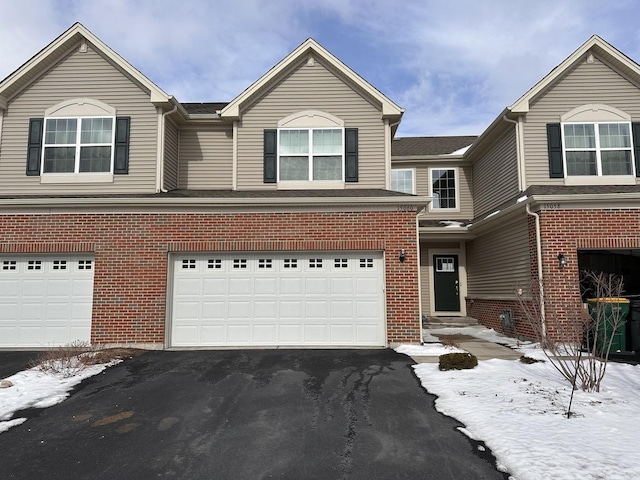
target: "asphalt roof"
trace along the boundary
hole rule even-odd
[[[214,114],[226,106],[229,102],[201,102],[199,103],[181,103],[181,104],[189,114]]]
[[[392,156],[406,156],[437,155],[450,154],[470,145],[479,137],[475,136],[429,136],[427,137],[400,137],[393,140],[392,145]]]

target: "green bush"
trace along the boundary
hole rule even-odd
[[[443,371],[452,370],[473,369],[478,363],[477,357],[469,353],[451,353],[447,354],[444,354],[439,357],[439,369]]]

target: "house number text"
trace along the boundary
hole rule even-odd
[[[416,210],[416,207],[412,205],[400,205],[397,207],[397,211],[402,212],[412,212]]]
[[[559,203],[546,203],[542,204],[542,209],[545,210],[551,210],[560,209],[561,207]]]

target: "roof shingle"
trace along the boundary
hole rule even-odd
[[[394,139],[392,143],[392,156],[406,156],[437,155],[450,154],[472,144],[478,136],[431,136],[429,137],[402,137]]]

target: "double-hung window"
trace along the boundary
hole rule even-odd
[[[433,196],[432,209],[458,209],[457,188],[456,169],[442,169],[432,168],[430,172],[431,195]]]
[[[60,118],[52,117],[45,119],[43,142],[42,173],[113,173],[113,167],[115,132],[115,117],[82,117]]]
[[[320,128],[298,129],[278,129],[278,146],[279,150],[278,163],[278,169],[279,181],[344,181],[344,128]]]
[[[564,123],[562,129],[565,167],[568,176],[629,176],[634,175],[633,146],[631,135],[631,124],[627,122],[613,122],[611,123]]]
[[[391,169],[391,190],[405,193],[410,194],[415,194],[414,169]]]

